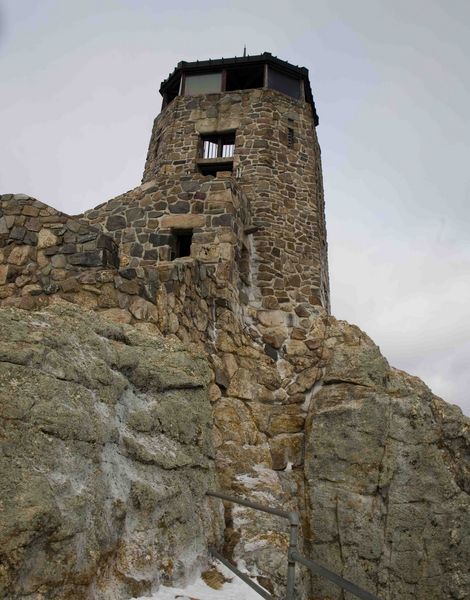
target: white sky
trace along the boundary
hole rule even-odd
[[[78,213],[140,184],[152,122],[160,107],[159,84],[180,61],[242,55],[244,43],[250,55],[267,51],[308,69],[320,119],[318,130],[323,156],[333,315],[359,325],[378,343],[391,364],[423,378],[433,391],[470,413],[470,230],[469,108],[470,2],[464,0],[308,0],[289,1],[246,0],[191,2],[187,0],[0,0],[0,193],[27,193],[70,214]]]

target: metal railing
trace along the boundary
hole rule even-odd
[[[381,600],[377,596],[364,590],[355,584],[316,562],[305,557],[298,552],[298,538],[299,516],[297,512],[288,512],[258,504],[214,491],[207,491],[206,495],[247,507],[266,513],[275,515],[288,520],[290,525],[289,538],[289,547],[287,555],[288,564],[287,573],[286,600],[294,600],[295,572],[295,563],[297,562],[307,567],[314,573],[323,577],[362,600]],[[218,552],[212,545],[209,549],[212,555],[219,560],[266,600],[277,600],[263,588],[254,582],[245,574],[240,571],[229,561]]]

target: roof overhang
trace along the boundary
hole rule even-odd
[[[311,104],[312,108],[315,125],[318,125],[318,117],[309,79],[307,68],[295,66],[274,56],[271,53],[265,52],[260,55],[215,59],[211,59],[203,61],[196,61],[192,62],[180,61],[172,73],[162,82],[159,90],[161,95],[164,96],[166,91],[170,88],[174,87],[179,80],[182,74],[192,74],[208,72],[231,67],[245,65],[267,65],[292,77],[297,78],[303,81],[304,85],[305,100]]]

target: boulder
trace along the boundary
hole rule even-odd
[[[75,308],[50,307],[47,312],[26,312],[16,309],[0,309],[0,435],[2,451],[0,457],[0,598],[44,600],[118,600],[152,593],[160,584],[183,581],[206,560],[208,537],[214,541],[219,523],[217,513],[211,515],[204,491],[215,486],[214,478],[211,407],[206,393],[210,378],[206,360],[181,344],[139,331],[127,324],[116,324]]]
[[[325,371],[322,388],[312,399],[306,427],[305,472],[309,527],[307,551],[312,558],[381,597],[391,600],[441,600],[453,598],[461,600],[470,598],[470,422],[457,407],[447,404],[435,395],[417,378],[389,367],[376,345],[357,328],[331,318],[326,344],[332,352]],[[313,578],[313,592],[316,600],[343,599],[342,590],[319,578]]]

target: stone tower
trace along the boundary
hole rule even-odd
[[[329,290],[325,220],[320,151],[315,130],[318,120],[307,71],[274,57],[269,52],[258,56],[180,63],[159,89],[163,97],[162,112],[155,118],[142,183],[175,179],[192,179],[193,185],[186,184],[183,189],[193,189],[195,180],[211,176],[221,179],[231,178],[247,199],[251,218],[237,233],[239,245],[238,260],[241,277],[245,280],[248,302],[257,308],[289,311],[301,304],[320,305],[329,310]],[[180,207],[174,205],[172,212],[184,212],[188,194],[182,191]],[[228,225],[229,215],[219,219],[219,225]],[[187,244],[189,240],[181,237],[179,243]],[[211,211],[207,206],[198,210]],[[197,256],[197,249],[190,255]]]
[[[247,571],[275,597],[285,597],[288,538],[275,515],[256,513],[246,506],[230,507],[222,506],[205,495],[209,488],[301,514],[300,552],[383,598],[405,600],[469,599],[470,482],[466,474],[470,426],[456,407],[448,406],[416,378],[390,367],[370,338],[356,327],[328,316],[328,276],[320,154],[314,129],[318,122],[306,70],[267,55],[180,64],[162,85],[163,108],[154,125],[142,184],[80,215],[68,216],[25,194],[0,194],[0,293],[2,349],[0,409],[5,415],[8,479],[5,510],[0,515],[8,566],[0,574],[3,597],[29,598],[40,589],[47,597],[74,598],[94,595],[115,600],[151,593],[163,582],[180,584],[207,560],[208,545],[216,545],[234,564],[242,561]],[[345,595],[325,579],[309,578],[298,568],[295,598],[341,599]],[[44,557],[57,556],[50,569],[44,569]]]

